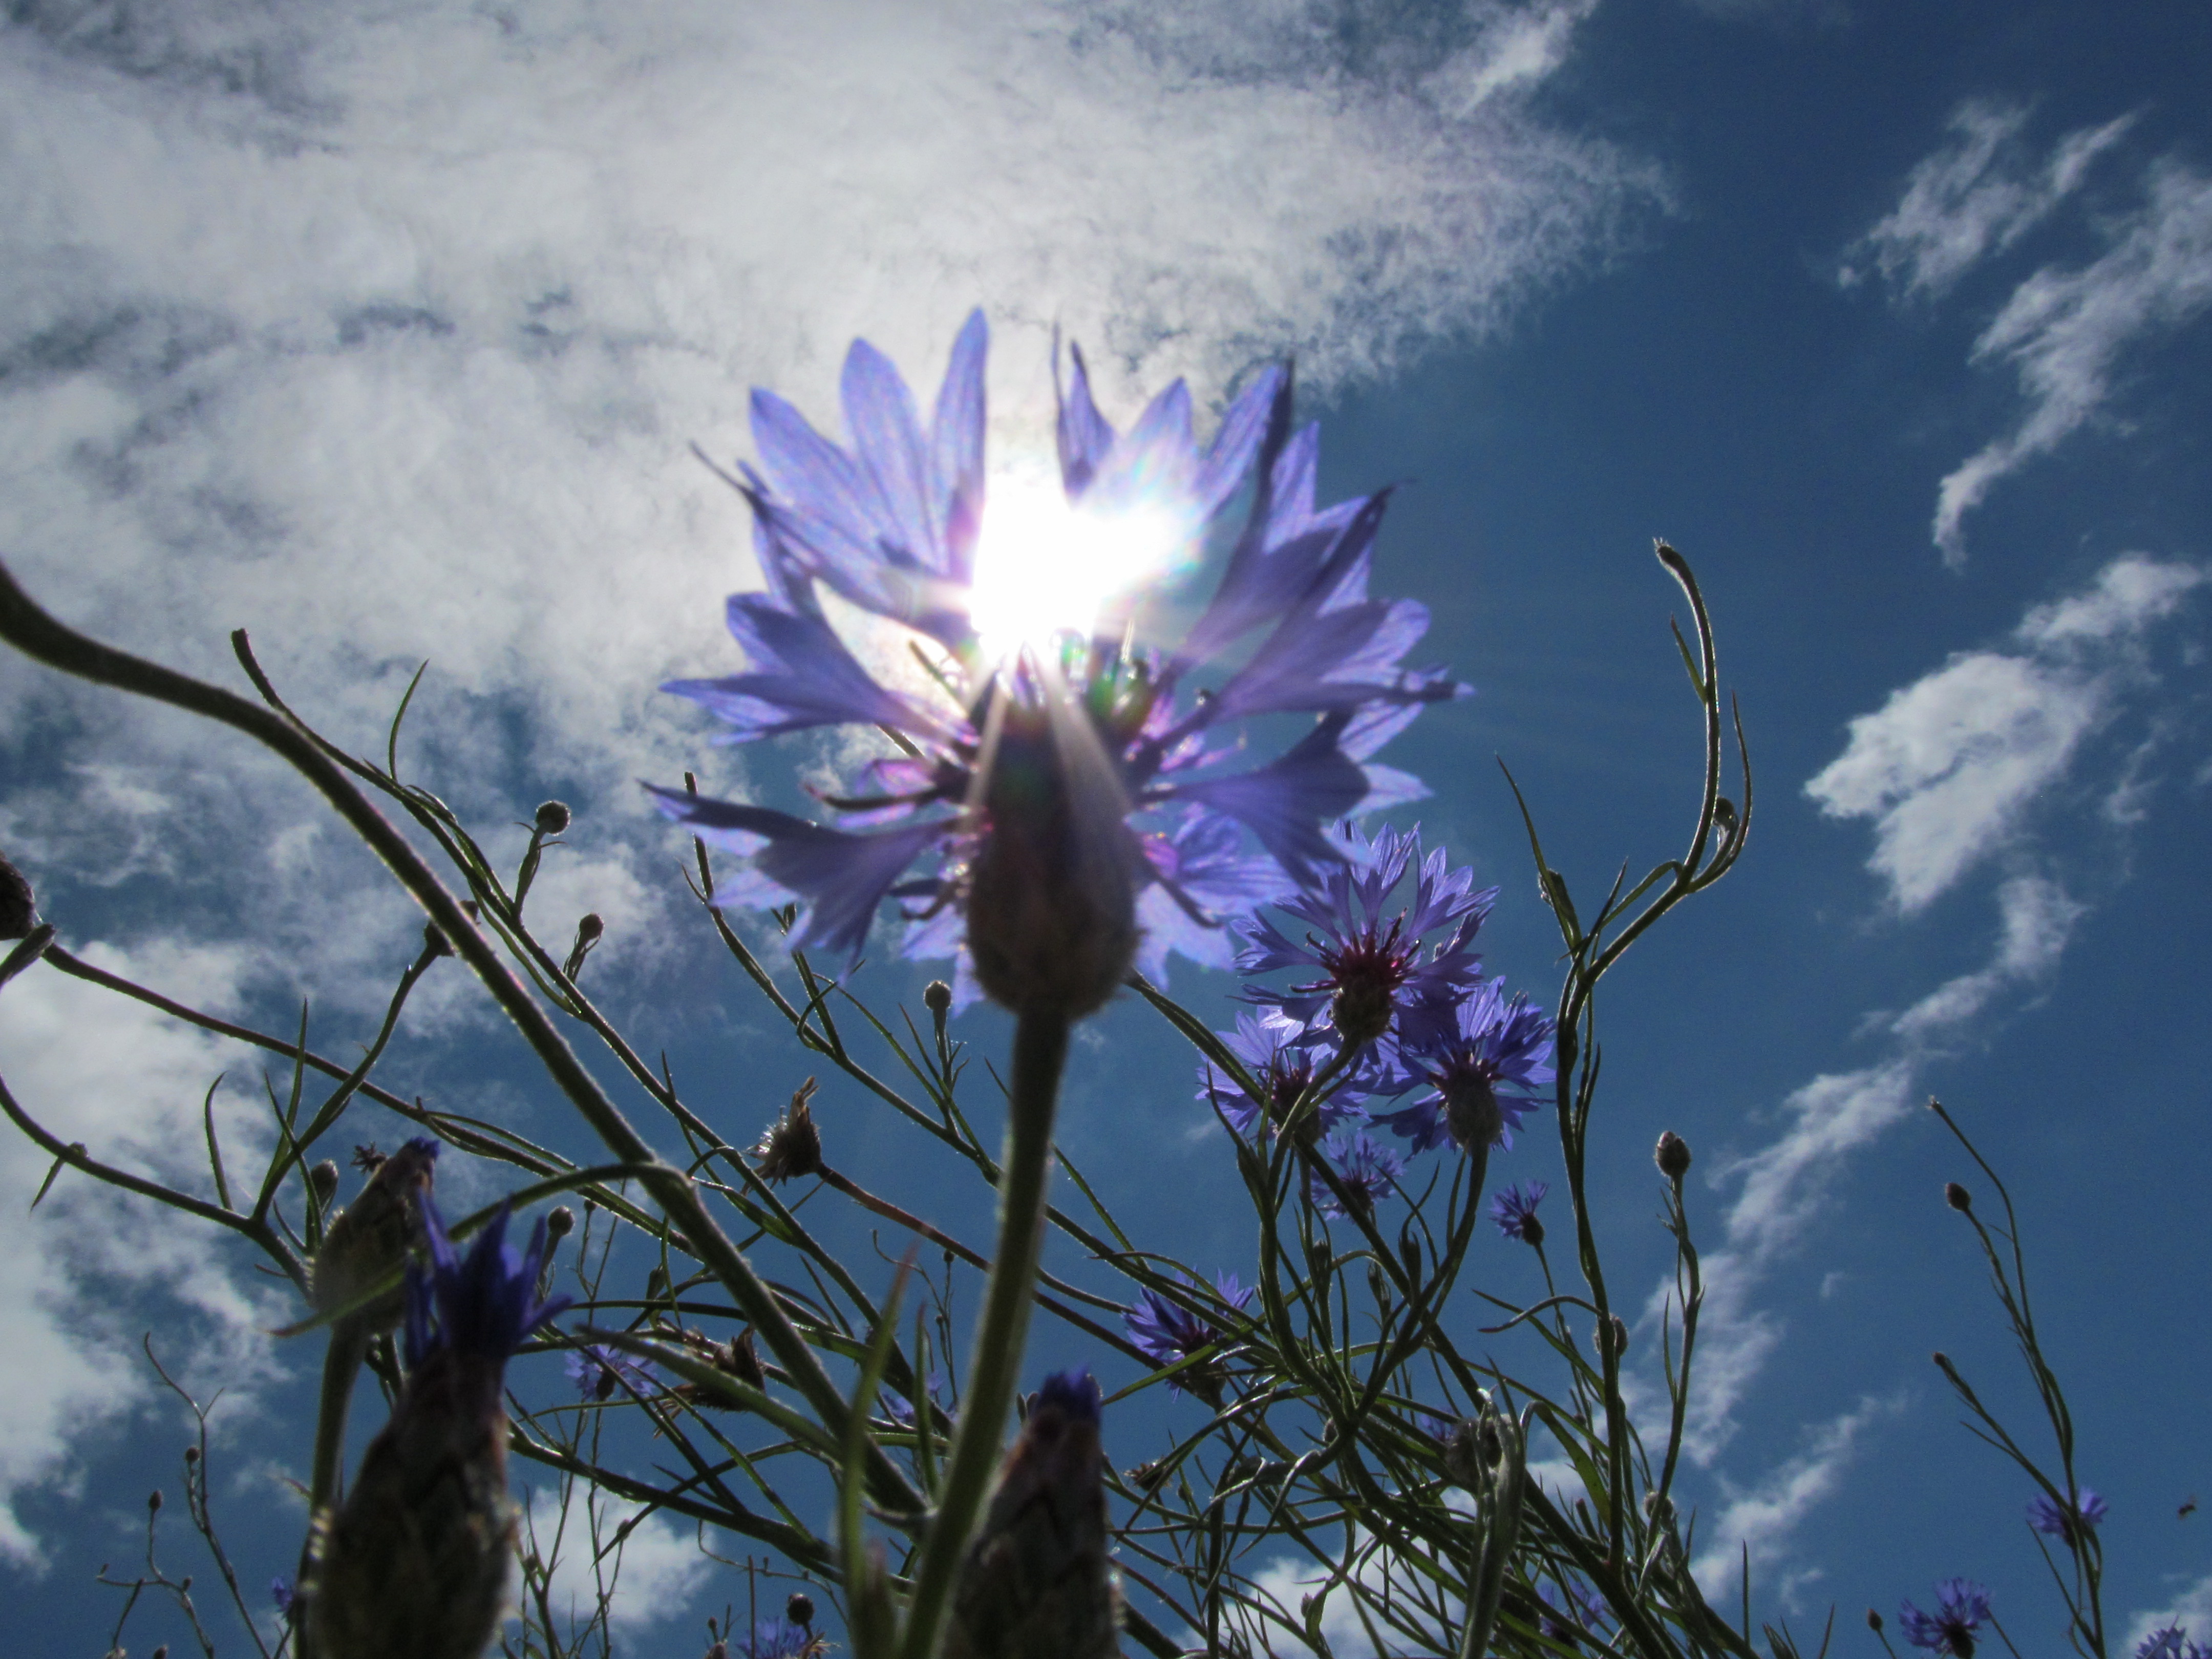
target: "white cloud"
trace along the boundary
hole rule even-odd
[[[263,1331],[282,1321],[274,1294],[252,1292],[236,1272],[242,1255],[207,1226],[66,1170],[35,1212],[28,1207],[52,1162],[10,1126],[0,1139],[0,1311],[9,1340],[0,1347],[0,1556],[27,1566],[40,1562],[40,1545],[14,1507],[25,1491],[69,1484],[82,1437],[151,1400],[154,1380],[137,1345],[150,1326],[158,1352],[204,1398],[226,1386],[225,1417],[234,1420],[276,1364]],[[201,1117],[203,1094],[228,1065],[235,1085],[251,1088],[240,1051],[138,1005],[40,965],[0,992],[0,1071],[21,1108],[65,1141],[82,1141],[96,1158],[212,1199]],[[242,963],[238,951],[156,948],[136,957],[95,944],[81,953],[110,971],[149,975],[219,1009],[233,1000]],[[218,1092],[215,1115],[234,1182],[252,1170],[267,1139],[241,1092]]]
[[[1948,981],[1891,1021],[1891,1029],[1910,1044],[1929,1042],[1964,1025],[1984,1011],[1999,993],[2014,985],[2043,978],[2054,969],[2074,927],[2087,908],[2070,898],[2056,882],[2041,877],[2023,876],[2007,880],[1998,893],[2002,927],[1999,945],[1991,961],[1984,968]]]
[[[1796,1532],[1806,1517],[1837,1490],[1865,1431],[1873,1425],[1901,1411],[1905,1402],[1901,1396],[1882,1401],[1863,1399],[1856,1407],[1813,1431],[1803,1450],[1776,1467],[1749,1490],[1730,1491],[1718,1515],[1703,1522],[1709,1546],[1692,1564],[1692,1572],[1707,1599],[1717,1599],[1737,1585],[1747,1551],[1753,1566],[1768,1565],[1785,1554]]]
[[[2089,419],[2109,397],[2121,354],[2160,331],[2179,328],[2212,302],[2212,179],[2170,161],[2151,168],[2147,205],[2114,228],[2110,251],[2086,267],[2069,271],[2045,267],[2022,283],[1972,349],[1974,362],[2004,361],[2014,367],[2028,411],[2011,434],[1992,441],[1941,481],[1932,534],[1948,564],[1956,567],[1965,559],[1963,520],[1997,483],[2037,456],[2049,453]]]
[[[1892,694],[1881,710],[1853,719],[1845,751],[1806,785],[1828,816],[1874,817],[1877,847],[1869,866],[1887,879],[1893,902],[1909,914],[1943,892],[1995,846],[2026,805],[2063,772],[2079,742],[2106,713],[2108,692],[2100,682],[2027,659],[1989,651],[1957,655],[1942,669]]]
[[[2065,774],[2083,739],[2107,719],[2134,670],[2132,647],[2144,629],[2169,615],[2204,576],[2196,567],[2128,554],[2112,561],[2083,592],[2032,610],[2015,632],[2025,654],[1988,650],[1958,654],[1943,667],[1893,693],[1881,710],[1851,720],[1845,750],[1805,786],[1828,817],[1873,818],[1877,845],[1869,866],[1886,880],[1893,903],[1907,915],[1927,905],[2002,843],[2027,805]]]
[[[2069,133],[2038,160],[2019,142],[2030,112],[2015,104],[1975,99],[1961,105],[1950,118],[1950,142],[1913,167],[1899,204],[1856,242],[1839,272],[1846,287],[1875,272],[1909,297],[1937,298],[1984,256],[2008,249],[2080,186],[2092,161],[2125,134],[2136,118],[2130,115]]]
[[[572,1484],[563,1491],[531,1493],[526,1542],[555,1562],[547,1598],[556,1617],[582,1629],[595,1617],[604,1595],[609,1626],[628,1633],[684,1616],[714,1566],[692,1530],[659,1513],[643,1514],[641,1506],[588,1500],[582,1488]],[[550,1498],[549,1511],[540,1514],[540,1498]]]

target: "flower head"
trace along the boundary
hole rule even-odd
[[[2136,1650],[2135,1659],[2212,1659],[2212,1650],[2187,1639],[2185,1629],[2177,1624],[2154,1631],[2145,1637]]]
[[[434,1202],[425,1196],[421,1209],[432,1260],[429,1270],[410,1266],[404,1334],[408,1370],[419,1370],[442,1351],[502,1367],[528,1334],[573,1304],[566,1294],[541,1300],[536,1292],[547,1249],[547,1224],[540,1218],[526,1249],[519,1253],[505,1242],[510,1212],[504,1203],[481,1231],[464,1258],[453,1247]]]
[[[1491,1209],[1492,1217],[1503,1235],[1537,1247],[1544,1238],[1544,1227],[1535,1211],[1548,1191],[1547,1183],[1537,1179],[1509,1187],[1493,1196]]]
[[[1403,1158],[1362,1132],[1331,1136],[1322,1150],[1344,1190],[1341,1198],[1316,1170],[1309,1174],[1309,1196],[1324,1216],[1369,1215],[1379,1200],[1395,1190],[1405,1164]]]
[[[1328,1060],[1322,1050],[1300,1044],[1301,1029],[1273,1011],[1264,1015],[1238,1014],[1234,1032],[1216,1033],[1244,1065],[1263,1097],[1256,1100],[1206,1060],[1199,1066],[1199,1097],[1217,1108],[1239,1134],[1252,1135],[1263,1114],[1270,1126],[1278,1129]],[[1356,1073],[1348,1073],[1328,1089],[1309,1127],[1316,1136],[1348,1122],[1364,1121],[1364,1090]]]
[[[1458,1004],[1449,1034],[1413,1056],[1411,1066],[1431,1091],[1407,1107],[1377,1118],[1422,1152],[1449,1141],[1464,1150],[1495,1145],[1510,1149],[1513,1134],[1537,1103],[1524,1092],[1553,1080],[1553,1022],[1520,993],[1507,1000],[1502,977],[1480,985]]]
[[[757,1620],[749,1637],[738,1641],[735,1650],[747,1659],[812,1659],[827,1650],[827,1644],[806,1627],[782,1618]]]
[[[1279,908],[1304,926],[1302,943],[1267,919],[1255,920],[1241,929],[1248,944],[1236,963],[1247,976],[1292,969],[1317,975],[1285,986],[1247,984],[1246,1000],[1273,1007],[1300,1028],[1306,1041],[1358,1048],[1372,1044],[1384,1061],[1440,1039],[1449,1030],[1452,1009],[1480,983],[1480,959],[1470,945],[1496,899],[1496,889],[1474,892],[1472,869],[1449,870],[1441,847],[1422,858],[1419,830],[1401,834],[1385,826],[1369,842],[1346,823],[1334,838],[1346,861],[1324,871],[1316,889],[1280,902]],[[1412,870],[1410,891],[1399,890]]]
[[[605,1403],[621,1389],[636,1395],[649,1394],[658,1386],[658,1376],[651,1363],[609,1346],[594,1344],[571,1352],[564,1362],[564,1371],[582,1398]]]
[[[1149,1287],[1139,1291],[1137,1299],[1124,1314],[1124,1322],[1135,1346],[1158,1367],[1170,1366],[1220,1341],[1223,1333],[1209,1318]],[[1255,1289],[1242,1285],[1234,1273],[1224,1272],[1216,1274],[1214,1289],[1220,1303],[1231,1310],[1243,1311],[1250,1305]],[[1176,1275],[1192,1289],[1191,1301],[1204,1301],[1206,1293],[1196,1279],[1182,1273]],[[1218,1379],[1199,1375],[1212,1365],[1178,1374],[1181,1379],[1192,1381],[1194,1386]],[[1170,1382],[1170,1387],[1181,1390],[1181,1380]]]
[[[1983,1586],[1962,1577],[1940,1581],[1936,1586],[1938,1605],[1935,1613],[1924,1613],[1908,1600],[1900,1603],[1899,1622],[1910,1644],[1956,1659],[1972,1659],[1976,1649],[1975,1633],[1990,1615],[1989,1594]]]
[[[751,416],[763,471],[743,470],[766,592],[733,596],[726,617],[750,666],[737,676],[670,684],[726,721],[732,743],[848,724],[878,728],[901,751],[872,764],[855,793],[823,797],[834,826],[757,806],[655,789],[662,811],[751,863],[714,894],[716,903],[804,907],[792,944],[857,954],[886,899],[904,907],[908,956],[957,957],[956,994],[1081,1012],[1111,993],[1132,957],[1156,974],[1170,949],[1225,966],[1221,920],[1315,878],[1339,859],[1319,830],[1327,819],[1420,793],[1412,779],[1364,763],[1424,704],[1464,690],[1439,672],[1401,665],[1428,622],[1420,605],[1367,598],[1368,568],[1384,496],[1315,509],[1316,431],[1291,432],[1289,375],[1267,369],[1229,407],[1210,443],[1194,440],[1188,394],[1178,382],[1119,434],[1096,409],[1081,354],[1060,398],[1058,478],[1041,487],[985,475],[983,368],[988,333],[979,311],[963,329],[928,424],[895,368],[866,341],[851,348],[842,383],[849,448],[824,439],[781,398],[757,391]],[[1145,597],[1194,556],[1237,496],[1249,500],[1215,592],[1178,643],[1154,642]],[[1232,721],[1271,714],[1308,714],[1316,723],[1288,751],[1255,769],[1230,769],[1239,749],[1211,739]],[[872,673],[824,611],[825,592],[875,619],[921,672]]]
[[[2078,1529],[2094,1529],[2108,1514],[2109,1505],[2098,1493],[2085,1486],[2078,1490],[2076,1504],[2070,1510],[2063,1503],[2040,1492],[2029,1501],[2027,1510],[2029,1525],[2037,1532],[2072,1542]]]

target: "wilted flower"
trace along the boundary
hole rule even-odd
[[[1972,1659],[1976,1650],[1975,1633],[1990,1615],[1989,1594],[1982,1585],[1964,1577],[1952,1577],[1936,1583],[1938,1607],[1934,1613],[1924,1613],[1909,1601],[1900,1603],[1899,1623],[1910,1644],[1935,1652],[1953,1655],[1955,1659]]]
[[[943,1653],[946,1659],[1107,1659],[1116,1653],[1121,1596],[1109,1553],[1099,1385],[1086,1371],[1071,1371],[1048,1376],[1027,1414],[1020,1435],[1008,1454],[956,1586]]]
[[[2108,1514],[2109,1506],[2100,1495],[2085,1486],[2078,1490],[2076,1504],[2070,1512],[2063,1503],[2039,1492],[2027,1505],[2027,1521],[2034,1531],[2069,1541],[2074,1539],[2077,1522],[2082,1528],[2095,1528]]]
[[[1337,1217],[1370,1214],[1377,1200],[1396,1189],[1398,1177],[1403,1173],[1404,1158],[1364,1133],[1332,1136],[1321,1149],[1345,1190],[1341,1200],[1316,1171],[1309,1173],[1309,1197],[1323,1215]]]
[[[1216,1033],[1243,1063],[1265,1097],[1256,1102],[1207,1060],[1200,1060],[1199,1097],[1217,1107],[1239,1134],[1252,1134],[1264,1109],[1270,1125],[1278,1127],[1328,1060],[1324,1050],[1301,1044],[1302,1029],[1273,1011],[1263,1015],[1238,1014],[1234,1032]],[[1311,1127],[1314,1135],[1365,1119],[1363,1089],[1351,1073],[1333,1084],[1318,1103]]]
[[[1319,975],[1286,987],[1247,985],[1246,1000],[1273,1007],[1300,1028],[1305,1042],[1379,1046],[1381,1060],[1443,1039],[1450,1030],[1453,1009],[1480,984],[1480,959],[1469,946],[1498,896],[1496,888],[1474,892],[1472,869],[1448,870],[1444,848],[1436,848],[1422,860],[1419,832],[1381,829],[1369,842],[1347,822],[1334,837],[1348,861],[1324,870],[1315,889],[1279,903],[1282,912],[1306,925],[1303,943],[1296,942],[1270,920],[1258,919],[1241,929],[1249,945],[1237,957],[1237,969],[1247,976],[1289,969]],[[1414,871],[1411,893],[1394,912],[1391,903],[1410,867]]]
[[[1209,1320],[1152,1289],[1143,1289],[1123,1317],[1133,1343],[1159,1368],[1171,1365],[1221,1340],[1222,1332]],[[1255,1289],[1242,1286],[1235,1274],[1224,1272],[1215,1274],[1215,1289],[1222,1304],[1240,1312],[1250,1306]],[[1208,1384],[1218,1383],[1218,1364],[1183,1373],[1170,1385],[1178,1390],[1187,1382],[1203,1395]],[[1194,1288],[1199,1282],[1187,1274],[1177,1275]]]
[[[1537,1206],[1548,1192],[1547,1183],[1537,1179],[1524,1183],[1510,1186],[1493,1196],[1491,1208],[1492,1217],[1504,1236],[1535,1246],[1542,1244],[1545,1227],[1536,1214]]]
[[[651,1363],[607,1345],[594,1344],[572,1352],[564,1361],[564,1371],[582,1397],[603,1402],[611,1398],[619,1388],[641,1395],[652,1392],[658,1385],[658,1376]]]
[[[1538,1103],[1523,1092],[1553,1080],[1553,1021],[1519,993],[1506,1000],[1502,977],[1480,985],[1458,1004],[1449,1034],[1413,1056],[1411,1065],[1431,1091],[1408,1107],[1376,1117],[1423,1152],[1450,1141],[1465,1151],[1493,1145],[1511,1147],[1513,1133]]]
[[[890,732],[901,753],[873,763],[854,795],[822,797],[842,826],[656,789],[662,811],[752,863],[714,893],[717,903],[805,908],[791,942],[857,956],[883,900],[906,906],[908,956],[957,957],[956,992],[1076,1012],[1110,994],[1129,958],[1156,973],[1170,949],[1225,966],[1220,920],[1313,878],[1337,860],[1319,827],[1325,820],[1419,793],[1412,779],[1363,763],[1424,704],[1463,690],[1439,672],[1401,665],[1428,623],[1422,606],[1365,597],[1382,495],[1315,510],[1316,428],[1291,434],[1289,375],[1268,368],[1230,406],[1209,445],[1193,440],[1189,395],[1178,381],[1121,434],[1096,410],[1080,353],[1060,401],[1057,481],[1029,489],[1015,477],[984,479],[984,321],[978,311],[963,329],[927,428],[897,371],[865,340],[853,344],[841,386],[851,449],[833,445],[773,393],[755,392],[751,422],[763,471],[743,473],[766,591],[731,598],[726,618],[750,665],[738,676],[670,684],[726,721],[731,742],[849,724]],[[1249,483],[1250,504],[1212,598],[1176,646],[1157,646],[1143,636],[1142,592],[1194,559],[1208,530]],[[823,612],[823,591],[903,632],[920,669],[893,686],[866,668]],[[1209,746],[1209,733],[1247,716],[1310,713],[1317,723],[1285,753],[1255,770],[1224,770],[1237,748]],[[1208,665],[1249,645],[1240,666],[1213,675]]]
[[[811,1076],[793,1094],[781,1118],[766,1130],[760,1142],[751,1150],[762,1177],[774,1184],[821,1173],[823,1167],[821,1135],[811,1117],[811,1099],[817,1086]]]
[[[408,1268],[404,1326],[405,1381],[388,1424],[369,1444],[346,1503],[335,1516],[319,1516],[307,1605],[315,1650],[328,1659],[381,1659],[403,1652],[420,1659],[477,1659],[494,1634],[503,1607],[516,1519],[507,1487],[503,1376],[506,1362],[529,1334],[570,1304],[566,1296],[540,1302],[536,1292],[546,1243],[542,1220],[524,1253],[506,1245],[507,1212],[503,1206],[462,1257],[449,1242],[434,1203],[425,1195],[420,1205],[432,1266]]]

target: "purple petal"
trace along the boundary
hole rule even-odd
[[[728,628],[753,665],[754,672],[720,678],[671,681],[660,689],[698,701],[734,727],[730,741],[742,742],[804,729],[848,723],[885,725],[923,737],[943,737],[944,726],[875,682],[824,619],[817,615],[793,613],[763,593],[732,595],[726,608]]]
[[[945,563],[930,497],[931,465],[914,400],[902,376],[884,356],[866,340],[855,340],[849,349],[840,384],[847,422],[858,453],[860,471],[886,556],[937,574]]]
[[[1336,746],[1343,719],[1334,716],[1322,720],[1294,747],[1270,764],[1249,774],[1176,785],[1178,797],[1194,799],[1244,823],[1300,885],[1310,884],[1325,867],[1341,860],[1322,831],[1322,822],[1343,815],[1367,793],[1366,775]]]
[[[933,414],[932,436],[934,485],[945,515],[940,526],[945,553],[941,574],[952,582],[964,586],[971,579],[974,544],[984,494],[985,365],[989,333],[981,307],[971,313],[955,343]]]
[[[1057,421],[1057,442],[1064,487],[1071,500],[1080,498],[1115,440],[1114,430],[1098,412],[1091,398],[1086,366],[1079,347],[1070,346],[1073,370],[1070,386],[1060,398]]]

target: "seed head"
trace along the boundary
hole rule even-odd
[[[771,1183],[820,1174],[823,1167],[820,1134],[812,1120],[810,1103],[817,1084],[811,1076],[794,1093],[782,1117],[768,1129],[753,1151],[760,1175]]]

